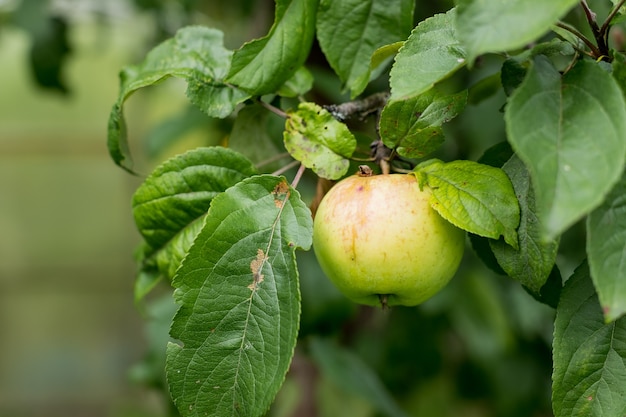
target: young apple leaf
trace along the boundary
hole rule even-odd
[[[369,60],[376,49],[387,44],[406,39],[412,27],[414,1],[408,0],[321,0],[317,18],[317,34],[320,46],[331,66],[347,89],[351,90],[353,98],[360,94],[366,86],[359,80],[366,75],[369,81]]]
[[[108,150],[115,163],[132,173],[131,158],[128,148],[126,126],[123,114],[123,105],[127,98],[138,89],[156,84],[172,76],[184,79],[188,83],[187,94],[191,102],[210,116],[223,118],[231,114],[237,104],[245,100],[249,95],[223,82],[229,70],[232,52],[223,47],[223,34],[218,30],[201,27],[188,27],[179,30],[174,37],[165,41],[149,52],[143,62],[138,65],[126,67],[120,74],[121,84],[118,98],[109,116],[108,129]]]
[[[511,181],[519,202],[521,215],[518,231],[519,250],[514,249],[500,240],[490,240],[490,245],[499,264],[508,275],[518,281],[538,297],[553,268],[556,258],[558,246],[558,239],[544,242],[542,238],[541,227],[535,212],[535,200],[528,172],[526,168],[518,157],[514,155],[502,168],[509,177]]]
[[[562,291],[555,322],[553,349],[553,385],[552,400],[555,417],[585,416],[596,417],[621,417],[626,415],[626,318],[622,318],[610,323],[605,322],[589,273],[588,266],[583,263],[566,283]]]
[[[519,156],[529,169],[535,193],[538,217],[543,229],[543,239],[550,240],[557,236],[602,202],[622,173],[626,157],[626,105],[621,91],[612,77],[594,62],[580,61],[562,77],[545,57],[538,56],[523,83],[510,98],[505,115],[506,128],[509,140]]]
[[[410,99],[428,90],[436,83],[444,79],[466,64],[465,54],[458,39],[454,24],[456,10],[452,9],[445,14],[438,14],[421,22],[412,32],[398,53],[390,73],[391,99],[399,101]]]
[[[296,97],[305,94],[313,88],[314,78],[310,71],[304,66],[302,66],[275,92],[282,97]]]
[[[609,194],[601,206],[594,210],[587,218],[587,251],[591,275],[596,288],[606,321],[612,321],[626,313],[626,173]]]
[[[345,175],[349,167],[349,158],[356,148],[356,140],[346,125],[336,120],[328,111],[313,103],[300,103],[296,111],[289,112],[285,125],[284,138],[284,144],[290,154],[321,177],[333,180],[338,179]]]
[[[310,210],[301,200],[297,191],[289,186],[284,178],[262,175],[246,179],[217,196],[212,202],[203,227],[173,279],[177,301],[181,306],[172,323],[171,336],[180,342],[168,344],[166,372],[172,397],[182,416],[233,416],[260,417],[266,412],[283,382],[295,348],[299,323],[300,297],[295,256],[296,247],[309,249],[312,238],[312,222]]]
[[[396,148],[399,155],[411,158],[422,158],[438,148],[445,141],[441,125],[455,117],[464,108],[467,98],[467,89],[458,94],[450,95],[441,93],[433,88],[427,92],[416,97],[405,101],[393,101],[388,103],[383,110],[380,120],[380,134],[384,144],[391,148]]]
[[[428,186],[431,191],[430,201],[432,206],[442,217],[458,227],[474,234],[494,239],[504,236],[505,241],[514,248],[518,249],[518,238],[516,230],[520,221],[520,208],[511,181],[501,169],[471,161],[459,160],[446,163],[436,159],[424,162],[416,167],[415,173],[421,187]]]
[[[394,42],[394,43],[382,46],[375,50],[370,59],[370,63],[367,70],[354,80],[352,87],[352,96],[354,97],[363,92],[369,83],[371,81],[379,77],[383,72],[404,43],[404,41]]]
[[[317,5],[317,0],[276,0],[276,6],[274,23],[269,32],[265,37],[248,42],[234,53],[231,66],[227,78],[228,82],[235,85],[253,95],[261,95],[276,92],[285,82],[289,80],[304,63],[311,47],[315,30],[315,20]]]
[[[506,1],[494,0],[458,0],[456,24],[458,35],[467,51],[468,62],[473,62],[478,55],[488,52],[502,52],[521,47],[536,40],[550,30],[551,26],[577,4],[579,0],[510,0]]]

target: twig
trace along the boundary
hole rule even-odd
[[[574,28],[561,22],[556,22],[556,26],[561,28],[573,34],[585,43],[592,51],[594,58],[602,55],[599,49],[583,34]]]
[[[600,29],[600,33],[603,38],[605,43],[608,45],[608,34],[611,22],[615,16],[619,11],[619,10],[626,2],[626,0],[620,0],[613,8],[607,17]]]
[[[288,115],[282,110],[272,105],[261,100],[259,100],[259,103],[264,107],[274,113],[283,118],[288,118]]]
[[[596,19],[596,15],[589,7],[586,0],[582,0],[580,3],[585,13],[586,18],[591,28],[597,43],[598,54],[597,54],[596,58],[600,58],[604,56],[608,56],[608,48],[603,35],[600,28],[597,23]]]
[[[355,115],[359,115],[360,119],[384,107],[390,95],[388,92],[379,92],[364,98],[360,100],[356,100],[343,103],[337,105],[333,104],[324,106],[324,108],[330,112],[333,117],[342,122]]]
[[[306,168],[304,165],[305,164],[301,164],[292,182],[291,186],[294,188],[296,188]]]
[[[295,167],[296,166],[301,162],[299,161],[295,160],[286,165],[273,172],[271,175],[278,176],[284,173],[290,169]]]

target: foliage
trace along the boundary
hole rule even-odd
[[[424,18],[412,29],[414,3],[406,0],[276,0],[273,24],[266,35],[231,51],[224,46],[222,31],[200,26],[185,27],[150,51],[142,62],[122,69],[120,93],[109,118],[108,147],[115,164],[134,173],[123,106],[134,92],[174,76],[186,81],[189,101],[212,119],[232,120],[231,148],[201,146],[161,163],[137,190],[133,203],[135,220],[144,238],[136,295],[139,302],[161,281],[170,282],[179,308],[173,320],[167,352],[167,383],[179,413],[185,416],[261,416],[268,411],[285,380],[291,361],[310,360],[330,384],[345,385],[350,393],[384,415],[406,415],[396,402],[428,414],[423,405],[411,405],[411,397],[427,397],[425,385],[446,384],[433,376],[452,372],[488,382],[457,386],[462,398],[481,397],[480,387],[490,386],[495,403],[483,415],[536,415],[544,406],[539,399],[523,407],[543,386],[516,380],[516,373],[529,376],[537,368],[519,365],[533,355],[520,352],[543,334],[544,304],[554,308],[552,410],[556,416],[624,416],[626,377],[626,228],[624,167],[626,158],[626,58],[620,38],[624,1],[596,2],[606,16],[602,22],[586,3],[569,0],[457,1],[457,5]],[[382,313],[349,305],[324,283],[308,281],[320,275],[315,260],[305,253],[312,243],[311,212],[333,182],[353,173],[359,163],[383,172],[414,172],[422,186],[433,190],[431,204],[447,221],[468,232],[476,256],[468,260],[464,279],[422,307]],[[465,130],[480,104],[495,99],[501,108],[490,109],[478,129],[480,137],[492,134],[488,125],[502,123],[505,131],[476,144]],[[404,340],[415,354],[392,354],[374,371],[353,352],[337,346],[337,337],[371,360],[372,350],[401,351]],[[469,355],[459,358],[444,350],[441,320],[452,322]],[[371,333],[382,335],[370,348],[345,328],[351,323],[374,324]],[[477,258],[510,281],[494,281],[485,270],[475,266]],[[457,415],[470,410],[458,404],[433,412],[438,415]],[[416,384],[403,388],[393,384],[408,368]],[[560,272],[572,270],[573,252],[587,258],[571,277]],[[518,346],[518,363],[504,360],[514,338]],[[537,300],[529,304],[519,301],[521,286]],[[284,122],[278,132],[268,125],[278,115]],[[291,184],[281,175],[299,167]],[[398,358],[411,358],[416,365],[393,363]],[[412,333],[429,335],[416,345]],[[315,287],[310,298],[299,293]],[[389,327],[376,329],[376,319]],[[525,306],[515,314],[513,305]]]

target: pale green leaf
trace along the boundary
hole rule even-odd
[[[519,251],[501,241],[490,240],[490,245],[499,264],[508,275],[521,283],[536,296],[540,296],[543,287],[551,273],[556,259],[558,244],[558,240],[544,242],[542,238],[541,227],[535,212],[535,203],[534,194],[527,169],[515,154],[502,168],[511,180],[520,205],[520,225],[518,229],[519,243]]]
[[[248,42],[235,52],[227,78],[228,82],[233,84],[253,95],[261,95],[276,92],[283,84],[289,80],[304,63],[309,54],[315,31],[315,19],[317,7],[317,0],[276,0],[276,9],[274,23],[269,32],[265,37]]]
[[[613,321],[626,313],[626,174],[621,179],[609,194],[603,204],[592,212],[587,219],[587,251],[591,275],[600,299],[606,321]]]
[[[553,382],[552,399],[555,417],[571,417],[575,416],[596,417],[621,417],[626,415],[626,317],[606,325],[589,273],[588,266],[584,263],[565,284],[557,310],[555,325],[553,348],[553,358],[554,368],[552,378]]]
[[[554,23],[565,15],[573,6],[577,4],[579,0],[457,0],[457,6],[458,12],[456,22],[459,37],[462,41],[467,53],[467,60],[472,63],[478,55],[488,52],[503,52],[522,47],[536,40],[549,31]]]
[[[126,67],[120,74],[121,83],[118,98],[110,114],[108,124],[108,147],[110,155],[116,164],[131,172],[131,158],[128,148],[126,126],[123,114],[123,106],[128,97],[138,89],[156,84],[170,77],[179,77],[188,83],[187,94],[191,102],[210,116],[223,118],[231,114],[237,104],[245,100],[249,95],[223,82],[229,70],[232,52],[223,47],[223,34],[218,30],[201,27],[187,27],[178,31],[174,37],[165,41],[149,52],[143,62],[137,65]]]
[[[496,239],[502,236],[509,245],[518,248],[518,238],[516,230],[520,221],[520,208],[511,181],[501,169],[465,160],[459,160],[446,163],[436,159],[424,162],[416,167],[415,172],[421,187],[428,186],[431,191],[430,201],[433,208],[445,219],[456,226],[462,229],[480,236]]]
[[[428,90],[436,83],[446,78],[466,64],[465,53],[462,48],[455,29],[454,22],[456,9],[452,9],[445,14],[438,14],[421,22],[413,31],[398,53],[390,73],[391,100],[401,101],[414,97]]]
[[[182,416],[240,416],[259,417],[266,412],[283,382],[294,352],[299,325],[300,305],[295,248],[309,249],[312,238],[312,222],[310,210],[301,200],[298,192],[287,184],[284,178],[264,175],[246,179],[217,196],[212,203],[202,228],[174,278],[175,295],[180,306],[171,328],[171,336],[180,342],[168,344],[166,373],[172,397]]]
[[[413,22],[413,13],[414,1],[410,0],[321,0],[317,20],[317,34],[320,46],[330,65],[337,74],[346,89],[350,90],[353,98],[360,94],[366,86],[370,75],[370,59],[378,48],[388,44],[403,40],[409,35]]]
[[[295,97],[303,95],[312,89],[314,81],[314,78],[310,71],[304,66],[302,66],[296,71],[290,79],[289,79],[277,90],[277,94],[283,97]]]
[[[411,158],[421,158],[435,150],[444,142],[444,135],[441,126],[456,116],[464,108],[467,98],[467,89],[458,94],[448,95],[432,89],[427,92],[407,101],[392,101],[387,103],[381,115],[380,122],[380,134],[384,144],[391,148],[396,148],[399,155]]]
[[[356,140],[346,125],[336,120],[328,111],[313,103],[300,103],[297,110],[289,113],[285,124],[284,139],[285,146],[291,155],[320,176],[329,179],[338,179],[345,175],[349,167],[349,159],[356,147]]]
[[[505,118],[508,137],[514,149],[530,171],[536,197],[537,213],[543,228],[544,238],[548,240],[557,236],[602,202],[621,175],[626,157],[626,105],[621,91],[612,77],[594,62],[580,61],[563,78],[545,57],[539,56],[535,60],[524,82],[511,97],[506,109]]]

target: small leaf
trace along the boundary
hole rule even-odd
[[[331,66],[347,89],[351,90],[353,98],[360,94],[368,83],[363,84],[363,78],[369,79],[369,61],[377,48],[405,39],[412,28],[414,2],[409,0],[321,0],[317,18],[317,34],[320,46]]]
[[[309,342],[310,351],[313,358],[323,374],[338,387],[346,390],[346,392],[358,396],[372,404],[375,408],[386,416],[393,417],[407,417],[406,413],[400,408],[386,389],[374,371],[351,351],[344,349],[327,340],[312,337]]]
[[[309,54],[315,31],[315,20],[317,5],[317,0],[276,0],[276,7],[274,23],[269,32],[265,37],[248,42],[234,53],[227,81],[235,85],[253,95],[261,95],[276,92],[285,82],[291,78],[304,63]]]
[[[266,412],[283,382],[293,354],[297,338],[300,310],[300,299],[295,254],[296,247],[309,249],[312,238],[312,221],[310,211],[300,198],[298,192],[287,184],[284,178],[262,175],[246,179],[217,196],[212,203],[202,228],[173,280],[176,298],[181,305],[171,326],[171,336],[181,342],[168,344],[166,373],[172,397],[182,416],[242,416],[257,417]]]
[[[391,99],[398,101],[410,99],[432,88],[434,84],[446,78],[466,64],[465,54],[458,39],[455,29],[454,22],[456,10],[452,9],[445,14],[438,14],[421,22],[413,31],[398,53],[390,73]]]
[[[609,194],[603,204],[592,212],[587,219],[587,251],[592,278],[600,300],[606,321],[613,321],[626,313],[626,173]]]
[[[558,246],[558,239],[544,242],[542,238],[542,230],[535,212],[535,200],[528,172],[518,156],[513,156],[502,168],[511,180],[520,205],[521,216],[518,230],[519,242],[519,251],[500,241],[490,241],[493,252],[499,264],[508,275],[518,281],[534,294],[539,295],[553,268],[556,258]]]
[[[321,177],[328,179],[338,179],[345,175],[349,167],[349,158],[356,148],[356,140],[345,124],[338,121],[326,110],[315,104],[306,102],[299,105],[297,111],[288,113],[288,117],[285,124],[284,139],[285,146],[290,154]]]
[[[550,30],[551,26],[568,12],[579,1],[575,0],[509,0],[505,1],[497,0],[457,0],[458,12],[456,22],[459,37],[467,51],[468,62],[473,62],[478,55],[488,52],[502,52],[521,47],[536,40]]]
[[[356,78],[352,86],[352,96],[355,97],[366,89],[369,82],[379,77],[404,43],[404,41],[400,41],[394,43],[382,46],[374,51],[371,57],[369,66],[366,72],[364,72],[361,76]]]
[[[594,417],[623,417],[626,413],[626,317],[606,325],[590,276],[587,264],[582,264],[565,284],[557,310],[555,325],[553,349],[553,387],[552,400],[555,417],[585,416]]]
[[[295,72],[293,76],[289,79],[277,90],[277,94],[283,97],[296,97],[305,94],[313,88],[314,78],[310,71],[304,66],[302,66]]]
[[[380,120],[380,134],[385,145],[391,148],[397,148],[397,152],[402,156],[413,158],[421,158],[436,150],[444,141],[443,131],[441,125],[455,117],[464,108],[467,98],[467,89],[455,95],[446,95],[433,89],[421,95],[405,101],[393,101],[388,103],[383,110]]]
[[[535,193],[538,217],[543,227],[543,239],[550,240],[557,236],[602,202],[621,175],[626,157],[626,105],[621,91],[611,76],[592,61],[580,61],[562,79],[559,73],[545,57],[538,56],[523,83],[510,98],[505,115],[507,133],[512,146],[530,171]]]
[[[223,80],[229,69],[232,52],[223,47],[223,34],[218,30],[200,27],[187,27],[178,31],[174,38],[168,39],[150,51],[142,63],[138,65],[126,67],[120,74],[121,84],[118,98],[110,114],[108,125],[108,147],[110,155],[116,164],[125,169],[132,172],[127,140],[126,124],[123,115],[123,105],[127,98],[138,89],[156,84],[172,76],[184,79],[188,84],[187,95],[192,103],[210,116],[223,118],[231,114],[237,104],[245,100],[248,96],[240,90],[224,84]]]
[[[510,180],[501,169],[470,161],[460,160],[445,163],[436,159],[424,162],[416,167],[415,172],[421,187],[426,184],[431,190],[430,202],[434,209],[444,218],[456,226],[469,232],[485,237],[497,239],[502,235],[507,243],[517,249],[518,245],[518,238],[516,230],[520,221],[520,211],[518,202]]]

